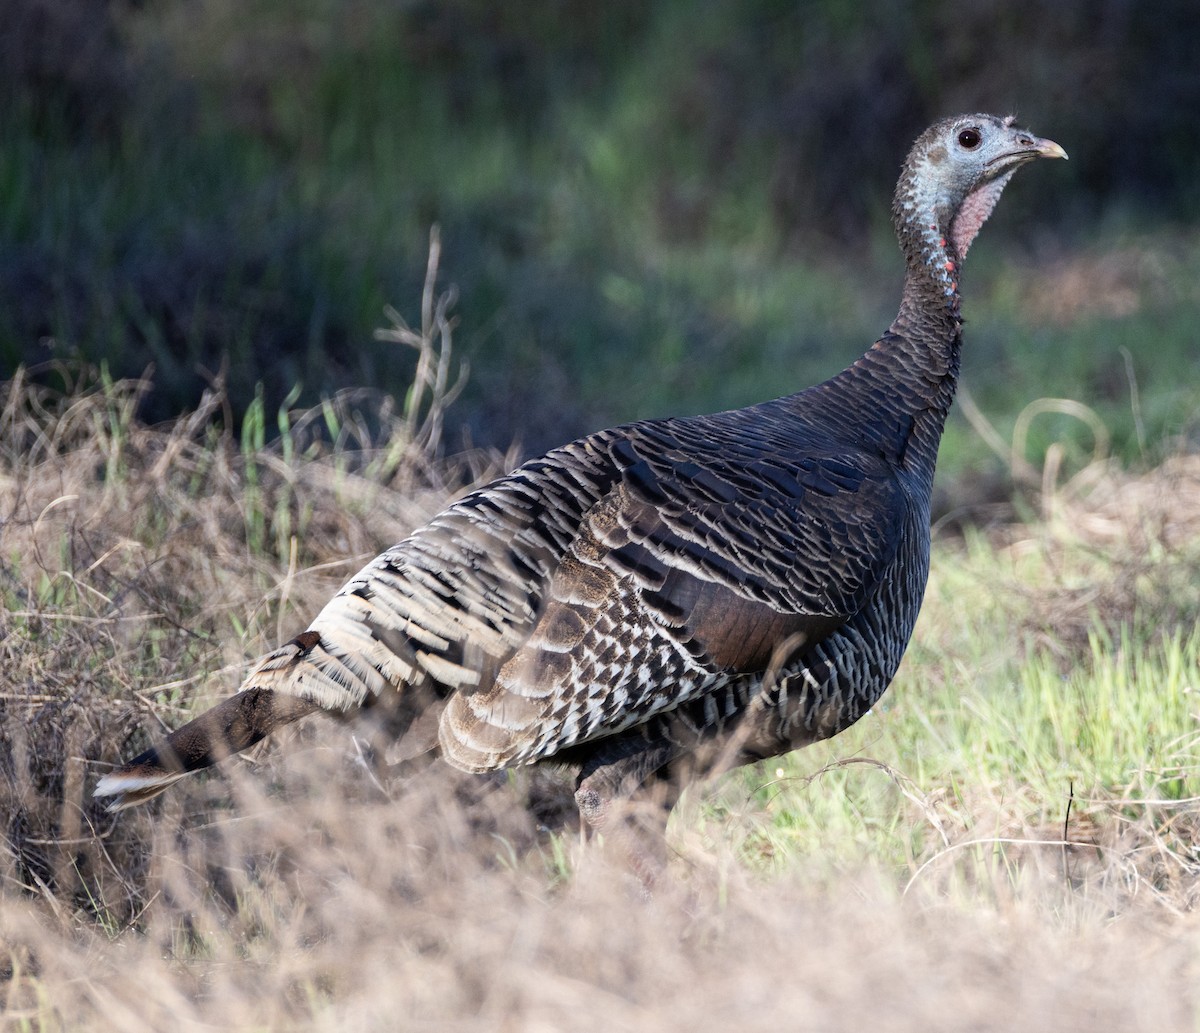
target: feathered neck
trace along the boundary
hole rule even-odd
[[[856,430],[868,444],[912,470],[928,486],[932,480],[941,433],[956,390],[960,365],[961,335],[959,276],[961,263],[977,233],[993,209],[1011,174],[1011,170],[956,196],[953,177],[944,166],[950,159],[942,145],[920,140],[904,166],[895,194],[893,211],[898,239],[906,259],[905,287],[899,311],[889,330],[856,363],[817,390],[829,401],[833,412],[860,411],[874,414]]]
[[[965,196],[955,196],[940,168],[948,159],[944,146],[937,145],[911,153],[898,182],[893,202],[893,217],[898,239],[906,259],[910,284],[906,286],[906,296],[914,292],[957,315],[959,307],[959,280],[961,264],[980,229],[993,210],[1016,168],[1010,169],[970,190]]]

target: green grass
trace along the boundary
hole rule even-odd
[[[1176,625],[1140,627],[1139,611],[1158,606],[1149,576],[1140,595],[1122,601],[1123,612],[1080,614],[1062,600],[1062,639],[1045,639],[1034,600],[1060,597],[1063,565],[1085,561],[1091,590],[1122,574],[1109,559],[1095,556],[1089,543],[1070,539],[1015,563],[1007,551],[977,537],[968,546],[949,540],[936,549],[931,583],[913,644],[894,684],[874,711],[843,735],[732,779],[701,810],[701,824],[714,840],[735,831],[745,863],[777,874],[799,864],[836,874],[855,869],[865,856],[904,882],[947,847],[967,839],[1059,842],[1069,811],[1073,816],[1066,835],[1090,843],[1091,832],[1076,833],[1081,815],[1115,835],[1125,820],[1171,837],[1170,823],[1200,791],[1195,749],[1200,730],[1200,638],[1184,604]],[[1197,573],[1200,555],[1193,547],[1155,562]],[[1080,622],[1086,637],[1073,647],[1067,625]],[[1186,856],[1197,859],[1190,842],[1182,845]]]

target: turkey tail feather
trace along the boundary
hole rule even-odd
[[[238,693],[177,730],[139,756],[100,779],[93,795],[112,798],[107,809],[117,811],[148,801],[189,773],[208,767],[253,745],[277,729],[318,709],[314,702],[265,690],[252,688]]]

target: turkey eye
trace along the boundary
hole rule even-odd
[[[961,146],[968,149],[973,149],[978,146],[981,141],[981,136],[978,130],[974,129],[965,129],[958,134],[958,141]]]

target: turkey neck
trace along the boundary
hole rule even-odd
[[[889,329],[861,358],[830,380],[797,397],[807,406],[816,400],[841,437],[852,435],[858,448],[877,453],[909,471],[927,489],[931,487],[938,448],[958,382],[962,330],[956,282],[948,294],[943,283],[933,276],[924,262],[909,262],[900,309]]]
[[[877,452],[915,476],[925,490],[930,490],[938,448],[957,385],[960,365],[961,329],[959,283],[960,263],[1012,174],[1011,170],[957,198],[942,185],[932,155],[918,143],[905,165],[894,196],[893,215],[897,237],[906,262],[904,289],[898,314],[888,330],[857,362],[811,393],[843,436],[849,431],[864,449]]]

